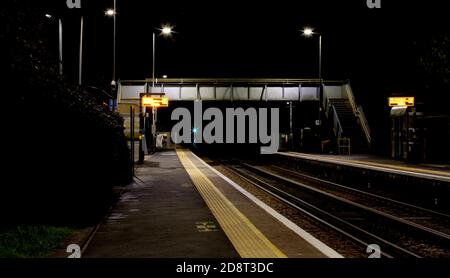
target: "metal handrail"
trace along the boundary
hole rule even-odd
[[[328,98],[327,99],[326,103],[324,107],[325,107],[325,115],[327,119],[329,118],[330,110],[332,105],[330,104]]]
[[[342,125],[340,121],[335,107],[333,106],[331,106],[333,111],[333,130],[335,135],[337,139],[341,138],[344,131],[343,130]]]
[[[349,83],[344,86],[345,88],[344,93],[347,98],[349,101],[353,111],[354,115],[358,118],[367,140],[369,147],[370,147],[372,139],[371,136],[371,132],[367,119],[363,110],[361,106],[357,106],[354,95],[351,88],[350,83]]]
[[[323,96],[322,105],[324,106],[322,106],[325,112],[326,117],[328,120],[329,115],[328,111],[329,103],[329,99],[327,95],[326,96],[325,91],[324,89],[326,88],[322,88],[323,92]]]
[[[346,96],[350,103],[352,108],[353,113],[356,115],[357,111],[357,107],[354,95],[351,88],[350,84],[345,84],[347,85],[344,85],[345,90],[344,91],[345,96]]]
[[[185,84],[197,84],[201,85],[206,84],[250,84],[254,85],[277,84],[288,85],[301,84],[305,84],[316,85],[320,83],[320,79],[307,79],[285,78],[166,78],[162,79],[156,78],[154,83],[161,84],[172,84],[176,85]],[[121,80],[121,84],[141,84],[150,83],[154,80],[152,78],[148,78],[143,80]],[[338,84],[343,85],[348,81],[342,80],[327,80],[322,83],[333,84]]]
[[[360,120],[360,122],[366,136],[366,138],[370,146],[372,140],[371,135],[371,130],[368,124],[368,122],[364,112],[362,106],[358,106],[357,113]]]

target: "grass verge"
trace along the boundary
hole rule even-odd
[[[0,258],[41,258],[45,257],[53,250],[57,248],[62,240],[72,232],[72,229],[67,227],[58,227],[43,225],[27,226],[19,226],[5,230],[0,231]]]

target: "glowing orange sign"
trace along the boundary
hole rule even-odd
[[[169,105],[169,99],[166,97],[151,97],[146,96],[142,97],[142,106],[145,107],[151,107],[155,108],[164,107],[168,107]]]
[[[406,107],[414,106],[415,104],[415,98],[413,97],[390,97],[389,100],[389,106],[392,107],[397,107],[401,106]]]

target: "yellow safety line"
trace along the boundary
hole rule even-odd
[[[450,178],[450,173],[445,172],[441,171],[425,169],[418,168],[405,166],[386,164],[379,163],[359,160],[352,160],[348,159],[334,158],[324,157],[306,154],[301,154],[300,156],[316,158],[326,160],[332,161],[336,161],[350,163],[373,166],[376,166],[382,168],[400,170],[412,172],[417,172],[427,174],[431,174],[441,176],[449,176]],[[290,152],[294,155],[298,155],[298,154]]]
[[[287,256],[280,250],[264,235],[251,222],[248,218],[241,213],[193,163],[183,150],[176,150],[178,157],[198,190],[225,233],[239,254],[243,258],[286,258]]]

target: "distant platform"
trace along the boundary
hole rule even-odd
[[[450,182],[450,165],[430,165],[424,164],[414,165],[395,160],[368,155],[334,155],[312,154],[293,152],[277,152],[278,155],[316,161],[353,167],[361,168],[369,170],[379,171],[389,173],[409,176],[447,182]]]

